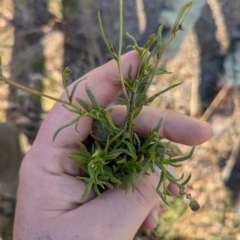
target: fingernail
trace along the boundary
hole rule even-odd
[[[157,224],[158,224],[159,218],[158,211],[155,209],[154,208],[151,212],[151,216],[156,223]]]
[[[161,173],[161,170],[155,163],[154,165],[154,169],[159,175],[160,177]]]

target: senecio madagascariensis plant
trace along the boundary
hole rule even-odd
[[[161,171],[159,182],[156,191],[164,202],[168,204],[167,196],[171,194],[167,187],[167,182],[170,182],[179,187],[179,191],[181,195],[185,195],[190,202],[190,208],[194,211],[199,210],[199,204],[192,198],[190,194],[185,192],[185,185],[190,181],[191,174],[185,180],[184,175],[177,179],[168,170],[168,165],[176,168],[181,166],[182,162],[190,158],[193,154],[194,148],[192,148],[189,154],[182,157],[177,156],[179,152],[177,147],[171,143],[159,139],[158,133],[161,127],[162,119],[160,119],[156,127],[148,133],[147,138],[141,138],[133,129],[134,120],[140,113],[144,105],[151,103],[154,99],[172,88],[177,87],[180,83],[171,86],[148,98],[146,97],[146,93],[153,80],[156,75],[169,73],[158,65],[165,51],[178,31],[183,30],[183,23],[189,12],[194,0],[182,7],[175,21],[170,38],[164,46],[162,43],[162,32],[163,26],[160,26],[156,34],[152,34],[144,45],[140,47],[134,37],[127,33],[127,36],[132,40],[133,44],[129,47],[137,51],[140,57],[140,64],[137,75],[135,80],[132,79],[132,68],[130,65],[127,78],[123,78],[121,62],[120,59],[122,51],[123,27],[123,0],[119,0],[119,18],[120,24],[118,52],[116,52],[111,44],[106,37],[101,19],[100,11],[98,14],[99,23],[103,39],[112,57],[116,62],[118,66],[120,79],[118,80],[123,92],[123,97],[119,100],[126,106],[127,110],[126,116],[120,124],[115,124],[111,117],[111,108],[106,109],[101,107],[88,85],[84,86],[91,103],[89,104],[73,95],[79,83],[85,79],[77,80],[70,93],[67,87],[67,81],[72,71],[68,68],[65,69],[62,75],[63,86],[66,92],[67,100],[57,99],[18,84],[6,78],[1,74],[1,80],[31,93],[48,98],[62,103],[67,110],[76,114],[76,117],[69,122],[57,129],[53,137],[53,142],[61,130],[78,122],[81,117],[86,116],[92,118],[94,123],[94,131],[90,134],[87,145],[79,141],[79,151],[75,152],[69,153],[68,157],[77,163],[77,167],[83,170],[87,174],[77,177],[87,183],[81,198],[85,197],[93,188],[100,198],[103,191],[109,188],[122,188],[134,191],[135,187],[135,179],[155,171],[157,167]],[[154,63],[150,60],[154,57],[155,59]]]

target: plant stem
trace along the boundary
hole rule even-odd
[[[119,41],[118,58],[117,63],[119,71],[120,76],[120,80],[122,87],[123,92],[126,99],[127,101],[128,99],[128,97],[124,81],[124,79],[122,71],[121,57],[122,51],[123,33],[123,0],[119,0]]]
[[[136,99],[136,94],[133,92],[130,93],[130,98],[128,110],[127,117],[127,132],[129,133],[130,137],[131,141],[132,140],[133,132],[133,128],[134,122],[133,124],[134,118],[134,111]]]
[[[182,28],[179,27],[182,26],[182,25],[186,18],[189,13],[190,10],[195,1],[196,0],[192,0],[191,2],[183,6],[178,15],[177,19],[174,24],[174,26],[169,39],[165,45],[164,45],[162,50],[158,57],[153,70],[152,71],[151,75],[147,84],[142,94],[145,95],[153,80],[154,79],[156,70],[159,65],[160,60],[161,60],[163,55],[171,43],[173,39],[174,39],[177,32],[178,31]]]
[[[8,79],[2,76],[0,78],[0,83],[1,81],[7,84],[11,85],[29,93],[37,96],[44,97],[57,102],[61,103],[65,105],[67,105],[76,109],[79,110],[79,107],[67,101],[57,98],[53,97],[38,91],[22,85],[18,83]]]

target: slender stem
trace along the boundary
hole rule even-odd
[[[18,83],[8,79],[2,76],[1,78],[0,76],[0,81],[2,81],[7,84],[11,85],[18,88],[31,94],[38,95],[36,96],[44,97],[49,99],[63,104],[66,105],[70,106],[78,110],[80,109],[75,105],[64,100],[50,96],[48,95],[33,89],[29,88]]]
[[[127,114],[128,116],[127,131],[130,135],[132,141],[133,132],[133,128],[134,122],[133,124],[134,118],[134,111],[133,111],[135,107],[136,94],[131,92],[129,106],[128,110],[128,114]]]
[[[128,97],[126,89],[124,82],[124,79],[122,70],[121,57],[122,51],[123,33],[123,0],[119,0],[119,43],[118,56],[118,60],[117,62],[119,70],[120,78],[120,80],[122,87],[123,92],[126,99],[128,100]]]
[[[119,44],[118,55],[121,56],[122,48],[123,32],[123,0],[119,0],[119,26],[120,24],[119,29]]]
[[[165,45],[164,45],[158,58],[155,64],[154,69],[153,69],[150,77],[146,87],[145,88],[142,94],[145,95],[155,76],[155,73],[161,59],[163,55],[168,48],[172,41],[175,37],[176,33],[179,29],[179,25],[182,25],[188,15],[191,8],[195,1],[196,0],[192,0],[189,4],[186,4],[181,10],[178,17],[179,19],[176,20],[171,34],[169,39]]]

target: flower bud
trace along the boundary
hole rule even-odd
[[[191,200],[189,205],[192,211],[197,211],[201,208],[200,207],[199,203],[195,200],[193,200],[195,199]]]

